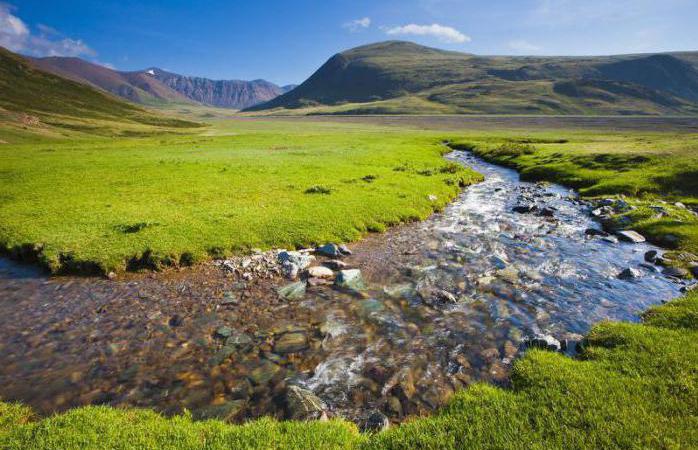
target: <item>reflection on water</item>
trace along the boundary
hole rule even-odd
[[[506,384],[508,368],[520,350],[521,337],[539,332],[574,340],[601,319],[638,321],[638,313],[651,305],[678,295],[680,287],[640,264],[650,245],[615,244],[585,236],[584,229],[596,226],[571,192],[557,186],[542,186],[520,182],[516,172],[483,162],[465,153],[455,152],[448,157],[472,167],[487,177],[484,182],[468,188],[443,212],[422,223],[401,227],[357,245],[358,254],[348,261],[364,269],[370,288],[361,295],[337,291],[328,286],[310,286],[304,300],[284,301],[276,295],[277,282],[238,282],[212,266],[169,275],[145,276],[117,282],[89,279],[47,280],[3,261],[0,271],[0,397],[25,401],[44,413],[84,404],[99,403],[153,407],[170,414],[189,409],[200,417],[216,416],[236,420],[263,415],[288,416],[285,394],[292,383],[311,390],[327,403],[332,413],[358,420],[368,409],[377,408],[394,420],[429,411],[444,402],[454,390],[480,379]],[[551,216],[514,213],[512,208],[522,196],[550,208]],[[616,278],[625,267],[641,268],[644,277],[630,282]]]

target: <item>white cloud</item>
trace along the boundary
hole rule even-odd
[[[15,8],[10,5],[0,2],[0,45],[12,51],[35,56],[95,56],[96,52],[82,41],[65,37],[55,30],[45,25],[38,25],[38,33],[32,33],[28,26],[18,17],[13,14]]]
[[[445,26],[438,24],[425,25],[410,24],[406,25],[385,29],[386,34],[393,36],[403,35],[426,36],[436,37],[439,41],[446,43],[463,43],[472,41],[470,37],[451,27]]]
[[[342,25],[343,28],[347,29],[352,32],[357,32],[363,29],[370,27],[371,23],[371,19],[368,17],[364,17],[359,19],[358,19],[347,22]]]
[[[539,46],[522,39],[517,39],[509,42],[508,45],[509,48],[517,53],[525,54],[529,54],[538,52],[542,50],[542,47]]]

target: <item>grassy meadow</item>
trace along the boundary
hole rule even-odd
[[[197,135],[60,141],[0,146],[0,218],[0,246],[18,256],[36,260],[54,272],[100,273],[185,264],[255,248],[298,247],[326,242],[355,240],[366,232],[379,231],[397,223],[422,219],[445,204],[459,192],[459,185],[477,180],[479,175],[446,162],[441,156],[447,149],[429,134],[347,125],[322,125],[298,127],[294,124],[236,121],[219,124]]]
[[[331,241],[350,241],[395,224],[422,219],[445,205],[463,185],[479,180],[479,175],[446,162],[442,157],[448,140],[454,148],[468,148],[488,159],[520,169],[525,178],[555,181],[578,189],[585,196],[625,195],[640,207],[627,218],[654,241],[693,251],[698,251],[698,221],[690,212],[666,205],[671,215],[657,220],[648,206],[660,199],[698,204],[698,134],[668,132],[560,130],[435,130],[356,123],[240,119],[212,121],[210,126],[190,133],[124,138],[85,137],[51,139],[34,135],[28,142],[0,145],[0,247],[18,258],[38,262],[57,274],[74,272],[98,274],[181,265],[248,251],[253,248],[300,247]]]

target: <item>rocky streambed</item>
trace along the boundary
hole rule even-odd
[[[512,361],[530,344],[572,353],[580,336],[601,319],[636,321],[642,309],[677,296],[689,283],[661,270],[646,254],[660,249],[634,239],[619,240],[602,232],[590,213],[598,208],[577,199],[574,193],[559,186],[523,183],[514,171],[483,162],[465,152],[453,152],[449,158],[485,174],[485,182],[467,188],[451,205],[425,222],[401,226],[380,235],[373,235],[348,249],[330,244],[316,251],[266,252],[167,273],[132,275],[115,281],[84,278],[50,278],[3,260],[0,266],[0,398],[25,402],[44,414],[80,405],[101,404],[151,407],[171,415],[188,409],[198,418],[218,417],[235,422],[267,414],[282,418],[310,419],[339,415],[377,429],[411,415],[425,414],[444,403],[454,391],[478,380],[505,385]]]

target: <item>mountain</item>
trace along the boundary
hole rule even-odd
[[[687,52],[671,54],[588,57],[536,57],[480,56],[431,48],[408,42],[389,41],[355,48],[335,55],[298,87],[266,103],[250,107],[248,111],[270,110],[285,113],[311,113],[350,114],[411,113],[535,114],[698,114],[698,53]]]
[[[148,111],[79,82],[65,78],[40,70],[29,60],[0,47],[0,118],[4,124],[13,123],[38,129],[55,126],[61,128],[74,130],[113,133],[114,129],[131,128],[145,131],[144,126],[182,127],[199,126],[197,124],[168,117]]]
[[[33,64],[42,70],[82,83],[90,85],[133,102],[148,105],[155,105],[165,103],[193,103],[190,99],[165,85],[155,78],[145,72],[120,72],[73,57],[49,57],[33,59]]]
[[[133,102],[148,105],[158,105],[176,103],[195,103],[224,108],[242,109],[268,101],[286,92],[286,89],[264,80],[245,81],[237,80],[212,80],[204,78],[179,75],[156,68],[150,68],[142,71],[122,72],[114,70],[76,58],[57,57],[33,58],[34,65],[42,70],[95,87]]]
[[[268,101],[284,93],[282,88],[270,82],[260,79],[251,81],[231,80],[212,80],[204,78],[179,75],[156,68],[150,68],[144,72],[174,91],[183,95],[187,98],[196,102],[211,106],[226,108],[242,109]]]

